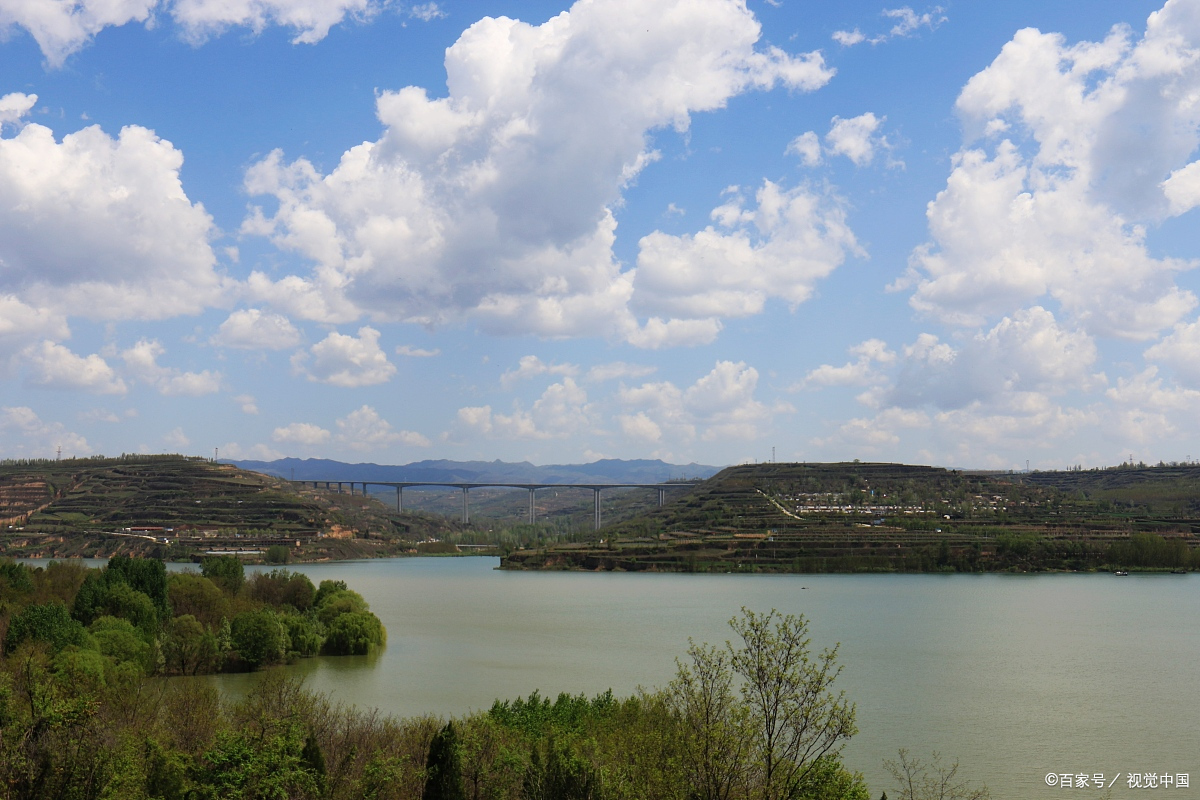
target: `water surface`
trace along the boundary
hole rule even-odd
[[[314,580],[343,579],[363,595],[388,628],[389,646],[371,657],[310,659],[288,669],[306,676],[307,685],[344,701],[400,714],[459,714],[538,689],[546,696],[564,692],[595,694],[611,687],[619,695],[669,682],[689,640],[721,642],[731,636],[726,621],[743,607],[806,615],[815,648],[840,644],[839,657],[845,668],[838,683],[857,704],[860,733],[845,750],[847,764],[866,773],[874,797],[889,786],[881,762],[902,746],[919,755],[935,750],[961,762],[963,776],[988,784],[996,798],[1049,798],[1094,792],[1047,787],[1045,773],[1123,774],[1113,797],[1166,791],[1170,797],[1200,797],[1198,789],[1128,790],[1126,772],[1186,773],[1200,786],[1200,734],[1193,703],[1200,643],[1194,629],[1200,608],[1200,576],[1148,575],[783,575],[779,576],[499,572],[494,558],[416,558],[297,566]],[[256,676],[236,675],[216,678],[228,692],[242,692]]]

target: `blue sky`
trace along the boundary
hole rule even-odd
[[[899,461],[997,469],[1200,458],[1200,280],[1200,0],[915,5],[749,0],[404,3],[375,0],[0,0],[0,451],[7,457],[170,451],[236,458],[323,457],[394,464],[430,458],[581,462],[606,457],[730,463],[755,459]]]

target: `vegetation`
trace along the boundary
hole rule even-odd
[[[610,691],[594,697],[561,695],[553,701],[533,693],[451,721],[427,717],[396,719],[336,704],[276,672],[269,672],[241,702],[222,702],[212,683],[151,677],[127,658],[75,644],[24,641],[0,660],[0,799],[71,798],[187,799],[228,798],[363,798],[407,800],[617,800],[649,798],[668,800],[870,800],[862,776],[841,763],[840,748],[854,732],[854,707],[833,687],[838,673],[836,650],[811,651],[804,618],[744,611],[730,623],[736,639],[722,648],[692,644],[669,688],[616,699]],[[978,798],[986,794],[928,794],[922,779],[944,775],[937,761],[930,768],[902,753],[895,796],[917,800],[939,797]],[[325,583],[312,594],[313,609],[356,602],[346,587]],[[53,580],[45,570],[32,576],[36,599],[43,600],[71,581]],[[104,627],[137,638],[133,624]],[[57,625],[68,628],[79,621],[59,613]],[[906,795],[902,778],[915,789]]]
[[[167,575],[162,561],[116,556],[104,568],[90,569],[53,561],[47,568],[31,569],[11,561],[0,561],[0,638],[6,658],[19,659],[31,653],[42,653],[52,669],[82,670],[102,683],[113,670],[132,675],[193,675],[228,670],[253,669],[313,655],[363,654],[385,642],[385,630],[362,597],[341,582],[324,581],[319,589],[303,574],[277,569],[245,578],[242,563],[231,556],[204,559],[201,573],[187,572]]]
[[[975,473],[934,468],[857,462],[845,464],[761,464],[728,468],[667,507],[610,524],[589,537],[572,543],[559,542],[507,552],[502,566],[514,569],[654,570],[692,572],[791,572],[1117,570],[1143,569],[1188,570],[1200,567],[1200,467],[1192,465],[1129,466],[1105,470],[1025,473]]]

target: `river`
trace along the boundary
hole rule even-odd
[[[389,645],[373,657],[310,659],[288,669],[305,676],[309,687],[361,706],[376,706],[398,715],[462,713],[537,690],[552,697],[561,691],[593,695],[611,687],[618,695],[668,683],[689,641],[722,642],[731,635],[726,622],[743,607],[806,615],[815,648],[839,645],[844,671],[837,683],[857,705],[859,733],[844,751],[846,764],[865,773],[874,798],[890,787],[881,763],[903,746],[917,756],[940,750],[945,760],[959,759],[963,778],[990,786],[994,798],[1101,797],[1101,790],[1048,787],[1046,773],[1117,776],[1114,798],[1166,792],[1171,798],[1200,797],[1200,788],[1129,790],[1127,773],[1186,774],[1200,786],[1200,731],[1193,706],[1200,652],[1200,575],[785,575],[781,576],[500,572],[493,558],[417,558],[297,566],[314,580],[341,579],[363,594],[388,629]],[[216,677],[231,694],[244,692],[254,675]]]

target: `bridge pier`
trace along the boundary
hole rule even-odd
[[[601,489],[598,487],[593,487],[594,495],[594,529],[598,531],[601,527]]]
[[[529,488],[529,525],[535,525],[535,488]]]
[[[396,490],[396,507],[397,513],[403,513],[403,504],[402,495],[403,487],[397,485]]]
[[[658,488],[658,507],[661,508],[665,505],[665,488]]]
[[[463,516],[462,521],[464,525],[469,524],[469,488],[465,486],[462,487],[463,495]]]

